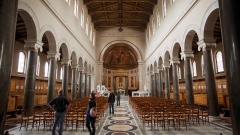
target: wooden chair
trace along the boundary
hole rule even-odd
[[[30,122],[33,122],[33,116],[31,115],[31,111],[28,109],[22,109],[21,112],[21,123],[19,131],[22,129],[20,128],[24,126],[27,132],[28,124],[29,126]]]
[[[150,122],[151,126],[151,131],[153,127],[152,121],[153,121],[152,117],[153,119],[153,115],[154,111],[150,108],[146,109],[143,109],[141,114],[143,115],[141,116],[142,118],[141,117],[143,126],[144,128],[145,126],[146,121],[148,123],[148,127]]]
[[[163,127],[165,131],[165,116],[164,118],[165,109],[161,108],[156,108],[154,114],[153,123],[154,121],[154,129],[155,127],[155,123],[157,123],[157,128],[160,121],[161,126],[162,124],[162,129]]]
[[[187,131],[187,118],[186,111],[183,109],[179,109],[181,110],[176,111],[177,117],[175,118],[176,120],[176,128],[177,126],[180,131],[180,129],[181,124],[184,125],[185,125]]]
[[[39,132],[39,129],[41,122],[45,121],[44,120],[43,113],[42,115],[42,110],[40,109],[34,109],[33,121],[32,125],[32,129],[31,130],[35,127],[37,127],[37,128]]]

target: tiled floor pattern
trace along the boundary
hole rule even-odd
[[[157,128],[157,127],[152,130],[146,125],[143,129],[141,122],[135,112],[128,103],[128,99],[127,97],[123,97],[121,102],[121,106],[119,107],[115,106],[115,113],[114,115],[110,115],[108,114],[108,110],[106,110],[106,114],[104,118],[100,121],[99,125],[97,125],[97,131],[96,135],[220,135],[220,133],[223,135],[232,135],[231,126],[229,122],[229,118],[213,117],[210,118],[211,123],[209,124],[211,125],[207,124],[200,123],[200,125],[188,125],[187,130],[187,131],[182,127],[180,131],[176,130],[172,127],[171,126],[168,132],[168,129],[164,130],[160,127]],[[15,122],[11,124],[8,128],[8,131],[10,131],[10,134],[19,135],[50,135],[51,133],[50,129],[49,128],[47,131],[43,131],[41,127],[39,132],[36,128],[31,131],[31,127],[29,127],[27,132],[24,127],[20,132],[19,129],[19,120],[15,120]],[[64,135],[89,135],[89,134],[86,129],[83,132],[82,128],[78,128],[78,130],[71,130],[71,128],[68,128],[65,132],[64,130]]]

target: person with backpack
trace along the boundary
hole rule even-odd
[[[89,101],[86,113],[86,128],[87,126],[89,133],[90,131],[90,135],[95,135],[95,130],[96,130],[95,126],[96,118],[96,110],[97,112],[96,107],[96,100],[95,93],[91,93],[89,99]],[[90,124],[91,122],[91,126],[90,128]]]
[[[119,90],[117,93],[117,106],[120,106],[120,100],[121,94]]]
[[[109,114],[112,115],[114,114],[114,108],[115,96],[113,92],[114,91],[111,91],[109,97],[108,96],[109,110]]]

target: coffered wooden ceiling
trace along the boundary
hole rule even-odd
[[[84,3],[88,9],[88,13],[91,17],[93,25],[94,23],[94,28],[98,31],[104,30],[115,27],[119,27],[120,32],[122,27],[127,27],[135,30],[144,31],[147,27],[148,22],[150,17],[153,13],[153,9],[156,4],[157,4],[157,0],[83,0]]]

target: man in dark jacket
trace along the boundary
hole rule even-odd
[[[63,90],[59,90],[58,93],[58,97],[55,98],[49,102],[50,107],[54,110],[54,123],[52,131],[52,135],[55,135],[55,130],[58,123],[59,120],[59,135],[62,135],[63,131],[63,126],[65,118],[65,114],[68,106],[70,103],[68,99],[64,96],[63,95]]]
[[[111,91],[109,96],[108,99],[109,107],[109,111],[110,115],[113,114],[114,114],[114,108],[115,96],[113,92],[114,91]]]
[[[120,98],[121,94],[119,90],[117,93],[117,106],[120,106]]]

